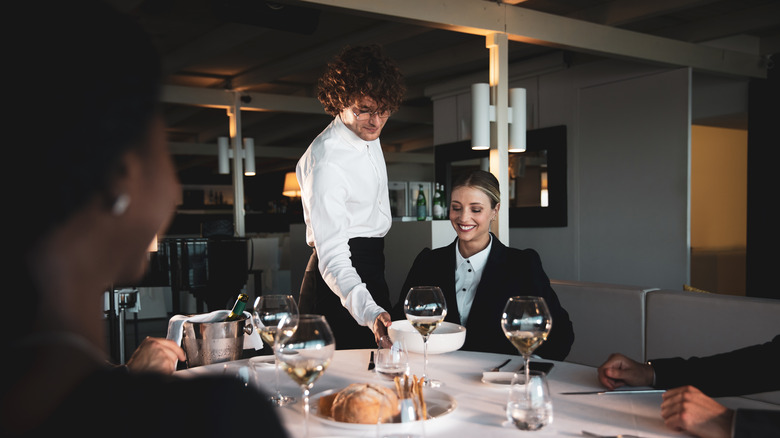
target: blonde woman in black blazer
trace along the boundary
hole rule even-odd
[[[440,287],[448,304],[448,311],[445,321],[465,325],[467,332],[463,350],[518,354],[515,348],[506,338],[500,326],[501,313],[509,297],[520,295],[540,296],[544,298],[552,315],[552,330],[547,340],[534,353],[546,359],[563,360],[568,354],[574,339],[573,327],[567,312],[561,305],[543,269],[538,253],[532,249],[521,250],[505,246],[488,230],[500,207],[498,181],[491,173],[479,170],[461,177],[453,186],[450,205],[450,220],[458,236],[453,243],[445,247],[434,249],[425,248],[417,256],[402,288],[400,298],[393,311],[393,320],[404,319],[403,302],[407,292],[412,286],[427,285]],[[472,266],[480,277],[469,286],[464,278],[472,275]]]

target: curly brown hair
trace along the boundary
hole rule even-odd
[[[366,46],[345,47],[342,52],[328,63],[326,70],[318,82],[318,98],[327,113],[335,117],[344,109],[352,105],[362,97],[369,97],[376,101],[379,110],[394,112],[399,108],[406,91],[402,75],[393,61],[385,55],[380,46],[375,44]]]

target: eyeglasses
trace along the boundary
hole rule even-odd
[[[361,121],[366,120],[372,118],[376,115],[381,119],[386,119],[390,117],[392,111],[386,110],[364,111],[357,112],[354,108],[352,111],[356,119]]]

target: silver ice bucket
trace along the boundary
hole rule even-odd
[[[187,364],[188,368],[240,359],[243,350],[244,340],[244,334],[251,334],[253,330],[252,322],[244,314],[240,319],[233,321],[211,322],[196,322],[186,321],[183,325],[182,345],[187,355]]]

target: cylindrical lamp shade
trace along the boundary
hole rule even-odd
[[[477,150],[485,150],[490,148],[490,86],[486,83],[472,84],[471,90],[472,92],[472,149]]]
[[[253,138],[244,138],[244,161],[245,166],[244,175],[247,176],[256,176],[255,159],[254,142]]]
[[[292,197],[301,197],[301,190],[295,172],[289,172],[285,174],[285,179],[283,189],[283,196]]]
[[[526,89],[522,88],[512,88],[509,92],[509,104],[511,108],[511,119],[509,125],[509,139],[508,152],[525,152],[526,148]]]
[[[218,170],[219,174],[229,174],[229,137],[218,137]]]

